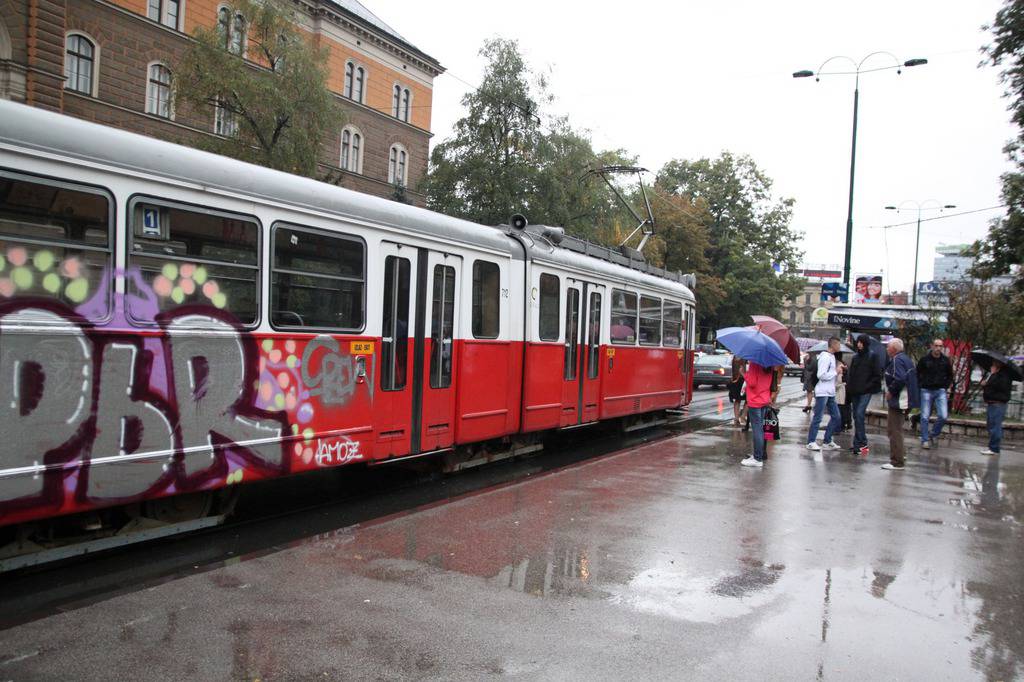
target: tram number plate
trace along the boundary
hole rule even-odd
[[[354,355],[358,354],[361,355],[369,355],[374,353],[374,342],[364,341],[354,341],[350,343],[350,353]]]

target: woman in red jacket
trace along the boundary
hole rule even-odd
[[[747,371],[745,375],[748,415],[752,427],[753,441],[753,454],[742,460],[741,465],[751,467],[762,468],[765,457],[764,416],[766,408],[771,404],[771,388],[773,374],[772,370],[761,366],[753,362],[749,362]]]

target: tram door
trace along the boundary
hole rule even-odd
[[[454,440],[456,354],[454,346],[462,258],[414,246],[385,242],[380,246],[383,271],[380,394],[375,401],[375,412],[378,416],[378,448],[392,454],[413,454],[448,447]]]
[[[581,422],[595,421],[599,418],[601,351],[602,340],[601,336],[603,307],[605,302],[605,289],[604,285],[586,284],[584,288],[585,297],[584,338],[584,348],[581,354],[580,388]]]
[[[455,331],[458,327],[459,301],[462,271],[462,259],[458,256],[428,250],[426,276],[426,324],[422,364],[422,372],[421,451],[429,451],[449,447],[454,443],[455,387],[456,383],[455,368],[457,354],[455,346]]]
[[[604,297],[604,286],[569,279],[566,292],[563,323],[564,329],[562,411],[560,425],[563,427],[597,420],[600,386],[600,343],[601,313]]]

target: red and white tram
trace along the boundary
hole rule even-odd
[[[330,466],[440,453],[454,466],[536,448],[543,432],[618,418],[633,424],[690,401],[695,300],[685,276],[667,273],[547,228],[486,227],[375,197],[13,103],[0,102],[0,392],[0,526],[103,508],[141,509],[163,498]]]

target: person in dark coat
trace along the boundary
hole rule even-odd
[[[953,383],[954,374],[951,361],[944,353],[944,345],[942,339],[936,339],[932,342],[929,352],[918,361],[916,369],[920,390],[920,436],[922,449],[929,449],[941,433],[948,416],[948,391]],[[936,412],[936,420],[929,437],[929,421],[933,404]]]
[[[890,461],[881,468],[889,470],[903,470],[905,466],[905,448],[902,430],[905,419],[904,409],[900,404],[901,393],[906,389],[909,409],[917,406],[919,396],[914,363],[904,352],[904,345],[901,339],[891,339],[887,345],[886,349],[889,360],[885,370],[887,413],[887,430],[890,443]]]
[[[734,356],[732,362],[732,376],[728,386],[729,401],[733,403],[734,425],[739,426],[741,422],[741,417],[745,416],[744,395],[743,391],[745,379],[744,374],[746,370],[746,361],[738,356]]]
[[[856,338],[854,345],[856,352],[851,360],[847,381],[847,399],[852,409],[854,426],[853,453],[865,456],[869,453],[865,424],[866,410],[873,395],[881,392],[882,386],[883,367],[871,350],[871,340],[866,334]]]
[[[807,413],[812,409],[814,401],[814,389],[817,381],[816,372],[817,365],[816,360],[817,356],[809,353],[803,356],[804,362],[801,377],[801,382],[806,394],[806,402],[802,412]]]
[[[987,449],[982,451],[982,455],[996,455],[1000,454],[1003,426],[1003,422],[1011,395],[1013,379],[1002,363],[994,360],[991,367],[990,374],[982,380],[983,398],[987,405],[987,426],[989,433],[989,445]]]

